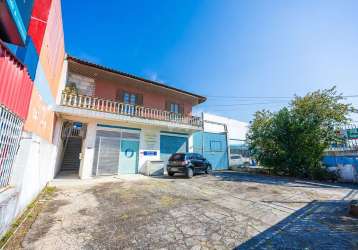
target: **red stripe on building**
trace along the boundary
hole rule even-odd
[[[18,115],[21,119],[25,120],[27,116],[28,112],[33,83],[28,73],[26,68],[8,49],[1,41],[0,43],[0,103],[6,106],[10,110]]]

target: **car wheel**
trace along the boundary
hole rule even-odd
[[[174,172],[168,171],[168,175],[170,176],[174,176]]]
[[[249,167],[250,165],[250,163],[246,162],[244,163],[244,167]]]
[[[209,166],[207,166],[207,168],[205,172],[207,174],[211,174],[212,172],[212,168],[209,164]]]
[[[186,176],[189,178],[192,178],[194,174],[193,169],[191,168],[187,168],[186,172]]]

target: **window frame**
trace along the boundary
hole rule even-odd
[[[119,93],[117,99],[118,100],[121,102],[124,102],[122,103],[132,105],[134,106],[143,105],[143,95],[141,94],[131,92],[124,90],[119,90],[118,93]]]
[[[172,103],[174,102],[170,103],[170,112],[178,114],[181,112],[179,112],[180,110],[179,106],[181,106],[177,103]]]

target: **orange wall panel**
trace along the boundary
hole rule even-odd
[[[64,34],[63,29],[62,18],[61,5],[60,0],[53,0],[51,6],[44,38],[40,55],[40,62],[47,78],[51,92],[54,98],[56,98],[60,80],[63,63],[65,55],[64,40]]]
[[[24,130],[28,132],[32,132],[41,137],[45,139],[51,143],[52,141],[52,137],[55,121],[55,115],[53,111],[43,102],[41,97],[35,85],[32,92],[30,104],[29,113],[26,121],[24,126]]]

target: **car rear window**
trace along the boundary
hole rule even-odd
[[[179,154],[173,154],[170,158],[169,160],[172,161],[181,161],[185,160],[185,154],[181,153],[177,153]]]
[[[241,157],[237,156],[231,156],[231,159],[239,159]]]

